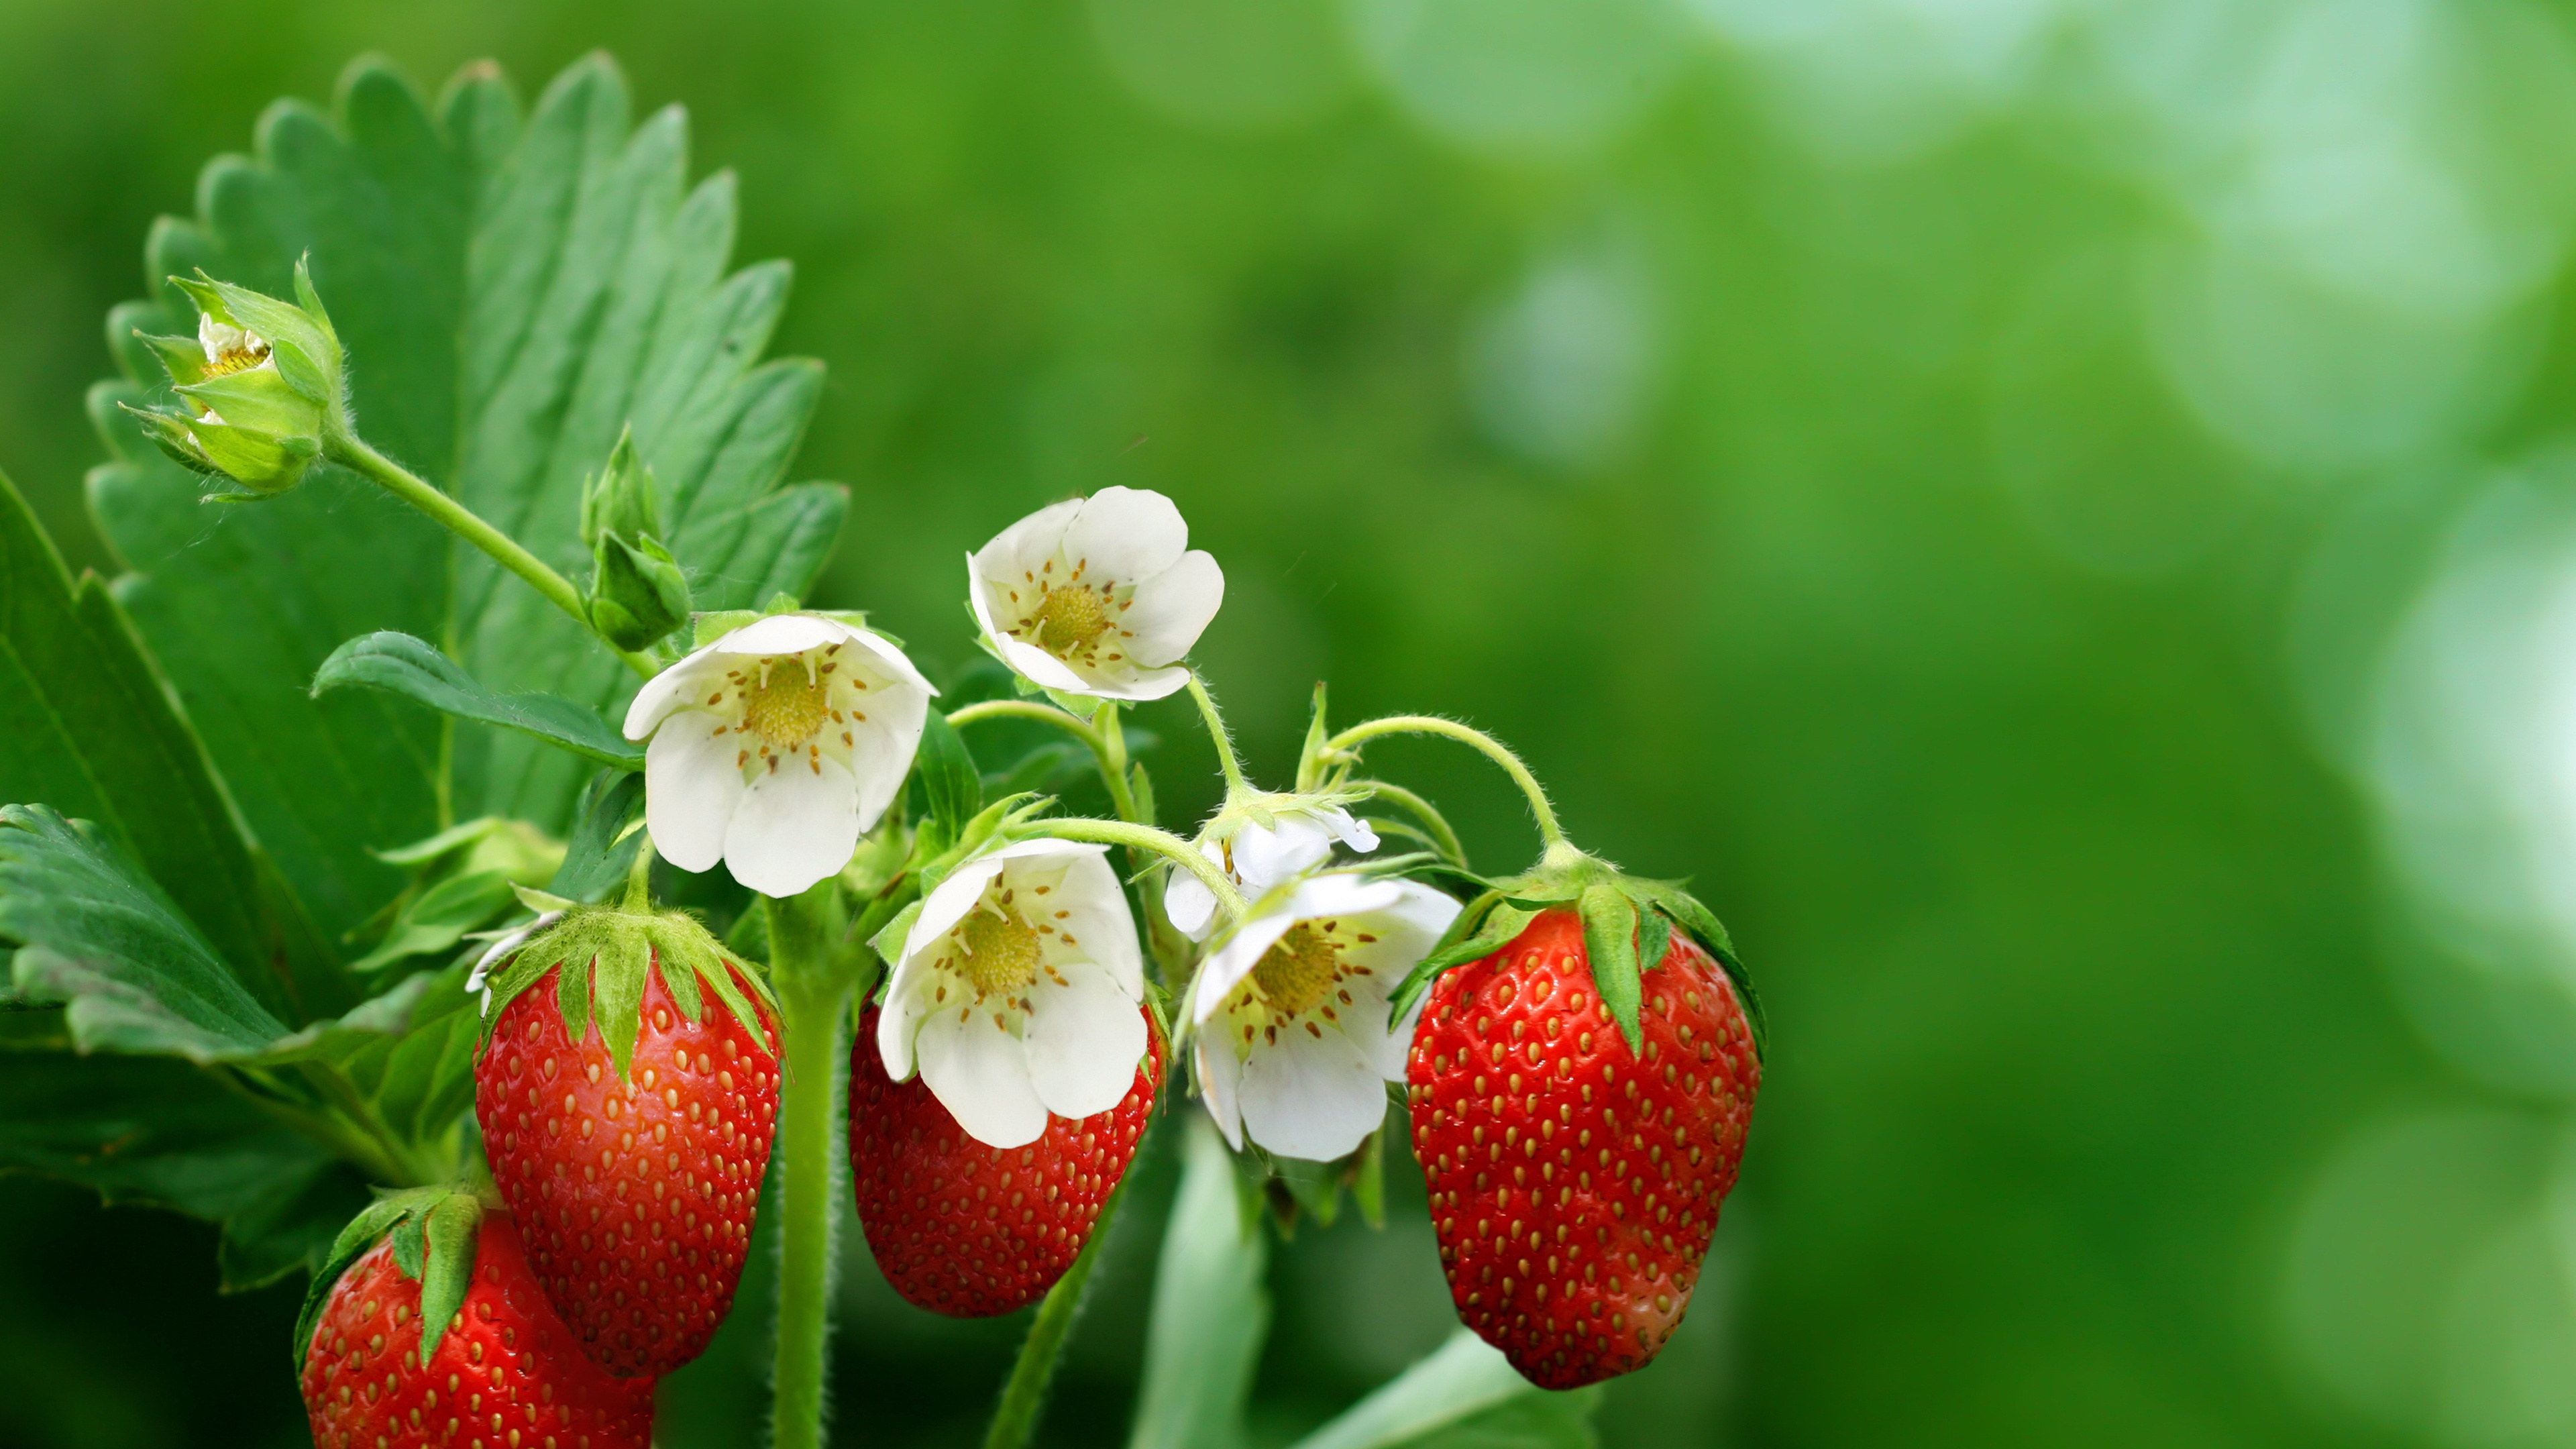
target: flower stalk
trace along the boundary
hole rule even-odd
[[[783,1071],[777,1152],[781,1168],[781,1256],[779,1312],[775,1342],[772,1443],[775,1449],[821,1449],[824,1439],[829,1329],[843,1146],[839,1116],[849,1003],[860,974],[839,946],[837,883],[829,879],[799,897],[768,900],[772,981],[780,1003]]]
[[[1480,751],[1502,768],[1526,798],[1543,846],[1542,868],[1565,866],[1578,861],[1582,853],[1569,842],[1543,787],[1517,755],[1488,734],[1458,722],[1433,716],[1392,716],[1358,724],[1335,735],[1313,750],[1301,769],[1301,788],[1312,788],[1308,782],[1329,766],[1356,761],[1358,746],[1372,739],[1399,734],[1428,734],[1456,740]]]
[[[1123,1179],[1102,1207],[1087,1241],[1071,1266],[1041,1301],[986,1435],[983,1449],[1023,1449],[1033,1436],[1054,1371],[1079,1310],[1087,1284],[1128,1187]]]

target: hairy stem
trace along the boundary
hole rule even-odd
[[[1062,839],[1108,843],[1158,855],[1187,870],[1204,882],[1229,914],[1240,917],[1247,905],[1238,888],[1215,863],[1187,842],[1166,831],[1122,821],[1116,822],[1064,817],[1035,823],[1042,833]]]
[[[1453,862],[1465,866],[1467,858],[1459,838],[1446,818],[1425,798],[1413,791],[1384,781],[1364,780],[1355,783],[1354,787],[1368,790],[1376,797],[1388,800],[1417,817],[1429,833],[1436,847]]]
[[[1048,724],[1071,733],[1097,755],[1102,749],[1102,740],[1089,724],[1067,711],[1053,705],[1030,699],[996,699],[963,706],[945,716],[952,727],[993,719],[1022,719]]]
[[[1199,674],[1194,670],[1188,675],[1187,688],[1198,707],[1215,749],[1227,787],[1229,801],[1236,800],[1248,792],[1241,766],[1220,711]]]
[[[829,1318],[840,1195],[837,1176],[845,1148],[839,1129],[847,1003],[856,978],[836,944],[837,882],[828,879],[802,897],[769,901],[773,986],[780,1003],[784,1064],[776,1155],[780,1158],[782,1251],[773,1383],[773,1449],[819,1449],[824,1442]]]
[[[1041,1303],[1022,1346],[985,1439],[985,1449],[1022,1449],[1034,1434],[1049,1383],[1080,1306],[1080,1301],[1126,1189],[1124,1179],[1103,1205],[1082,1250]]]
[[[1500,765],[1526,796],[1547,856],[1552,858],[1573,852],[1543,788],[1519,757],[1488,734],[1455,721],[1429,716],[1396,716],[1366,722],[1339,733],[1324,743],[1319,752],[1327,756],[1354,755],[1357,746],[1370,739],[1397,734],[1428,734],[1458,740],[1480,751]]]
[[[577,587],[510,537],[443,492],[351,434],[329,440],[329,458],[378,484],[493,558],[597,637]],[[602,644],[639,675],[648,678],[659,671],[652,661],[641,654],[621,650],[603,640]]]

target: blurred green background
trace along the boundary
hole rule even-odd
[[[642,102],[691,108],[698,164],[742,175],[745,258],[788,256],[800,279],[780,350],[825,358],[833,379],[798,475],[849,480],[857,498],[825,601],[868,608],[939,664],[966,659],[958,556],[1041,501],[1116,482],[1169,492],[1228,571],[1228,603],[1199,654],[1265,773],[1291,760],[1312,681],[1331,678],[1336,712],[1453,711],[1525,748],[1581,841],[1645,873],[1690,876],[1732,926],[1770,1004],[1775,1050],[1715,1270],[1663,1362],[1611,1390],[1601,1422],[1610,1445],[2558,1445],[2576,1432],[2576,455],[2562,443],[2576,388],[2565,266],[2576,227],[2576,15],[2527,0],[959,0],[940,3],[0,4],[0,455],[75,562],[110,567],[79,501],[105,309],[139,291],[141,237],[279,93],[324,97],[350,55],[380,49],[430,87],[466,59],[497,56],[527,92],[590,47],[618,54]],[[295,1290],[217,1298],[210,1228],[0,1180],[0,1444],[87,1446],[302,1443],[285,1350]],[[1388,1227],[1304,1233],[1277,1257],[1256,1437],[1284,1442],[1439,1340],[1448,1319],[1415,1183]],[[971,1444],[1019,1325],[954,1325],[901,1307],[858,1256],[845,1274],[839,1442]],[[1142,1210],[1122,1223],[1047,1433],[1064,1445],[1120,1443],[1157,1226]],[[667,1390],[666,1445],[757,1441],[758,1309]],[[1530,849],[1511,794],[1470,759],[1399,743],[1383,762],[1450,805],[1488,869]],[[1177,742],[1157,759],[1170,818],[1213,800],[1208,759]],[[1175,1175],[1168,1132],[1139,1167],[1152,1203]]]

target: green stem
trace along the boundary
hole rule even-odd
[[[1459,838],[1448,821],[1427,799],[1408,789],[1384,781],[1367,780],[1354,783],[1354,788],[1368,789],[1374,796],[1391,801],[1414,815],[1424,824],[1435,844],[1451,861],[1464,867],[1467,858]]]
[[[1547,860],[1575,854],[1542,787],[1518,756],[1486,733],[1452,720],[1426,716],[1396,716],[1366,722],[1344,731],[1324,743],[1318,752],[1326,756],[1351,755],[1356,746],[1370,739],[1396,734],[1429,734],[1457,740],[1479,750],[1501,766],[1527,798]]]
[[[510,537],[443,492],[350,434],[331,439],[328,452],[332,460],[370,479],[469,542],[530,585],[597,638],[577,587]],[[649,678],[659,671],[650,659],[601,642],[641,677]]]
[[[1193,669],[1188,676],[1187,688],[1198,706],[1215,748],[1227,787],[1229,803],[1248,793],[1241,766],[1220,711],[1199,675]]]
[[[1100,712],[1098,762],[1105,785],[1120,820],[1142,825],[1128,776],[1129,760],[1124,738],[1121,707],[1116,701],[1103,701]]]
[[[1078,1312],[1082,1295],[1126,1190],[1124,1179],[1103,1205],[1082,1250],[1040,1304],[986,1436],[984,1449],[1023,1449],[1035,1431],[1048,1385]]]
[[[1051,725],[1071,733],[1096,754],[1102,750],[1102,741],[1090,725],[1071,713],[1053,705],[1025,699],[995,699],[964,706],[945,716],[952,727],[994,719],[1030,720]]]
[[[1122,821],[1115,822],[1080,818],[1059,818],[1036,822],[1036,829],[1055,838],[1120,845],[1161,856],[1197,876],[1211,891],[1231,916],[1240,917],[1246,911],[1246,902],[1233,881],[1220,868],[1187,842],[1166,831]]]
[[[839,1128],[847,1003],[854,981],[828,917],[837,907],[836,882],[828,879],[801,898],[767,901],[771,925],[772,980],[781,1009],[784,1066],[776,1153],[780,1157],[782,1250],[773,1383],[773,1449],[820,1449],[824,1441],[830,1303],[835,1255],[833,1236],[839,1215],[839,1170],[845,1147]]]

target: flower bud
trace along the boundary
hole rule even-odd
[[[228,497],[272,496],[294,487],[321,453],[325,436],[346,426],[345,383],[341,346],[301,261],[294,276],[298,301],[292,304],[206,277],[172,279],[200,309],[195,338],[143,336],[169,373],[182,407],[173,411],[132,409],[162,451],[196,472],[227,477],[246,491]]]
[[[594,569],[588,605],[593,626],[619,649],[640,650],[689,621],[692,600],[687,581],[677,562],[656,536],[660,530],[653,477],[636,457],[630,428],[619,440],[602,472],[585,479],[581,508],[581,537],[592,550]]]
[[[657,540],[645,535],[632,544],[613,534],[602,534],[594,546],[595,570],[589,606],[592,621],[603,637],[622,650],[640,650],[671,633],[690,619],[692,595],[679,565]]]

